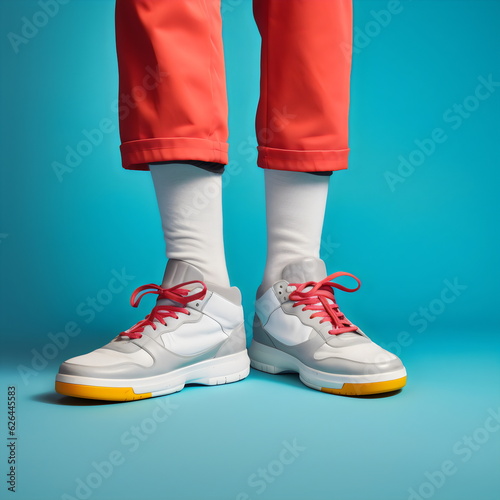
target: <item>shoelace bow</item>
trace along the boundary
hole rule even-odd
[[[168,299],[185,306],[189,302],[204,298],[207,291],[206,285],[200,281],[192,281],[176,285],[170,288],[166,288],[153,284],[148,284],[137,288],[133,293],[131,297],[130,302],[133,307],[137,307],[144,296],[150,293],[158,295],[162,299]],[[141,338],[144,328],[150,326],[156,330],[156,322],[165,325],[166,323],[165,319],[169,317],[177,319],[179,313],[190,315],[189,310],[185,307],[167,304],[163,305],[156,305],[146,317],[146,318],[125,331],[120,333],[120,336],[125,336],[131,339]],[[195,283],[202,285],[202,290],[193,294],[188,295],[191,290],[182,287]]]
[[[320,281],[316,282],[312,281],[298,284],[290,283],[289,285],[297,288],[289,294],[289,299],[296,302],[293,307],[304,306],[302,310],[304,311],[308,310],[315,311],[309,318],[321,317],[320,323],[328,321],[334,326],[329,330],[329,334],[336,335],[357,330],[357,326],[351,324],[345,316],[340,310],[335,298],[333,288],[348,292],[355,292],[360,288],[361,284],[360,280],[352,274],[343,272],[338,272],[330,275]],[[348,276],[354,278],[359,285],[355,288],[348,288],[332,281],[341,276]],[[304,289],[311,287],[308,291]]]

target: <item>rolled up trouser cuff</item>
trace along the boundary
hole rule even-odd
[[[263,146],[258,146],[258,154],[257,165],[262,168],[266,169],[283,170],[303,172],[323,172],[340,170],[348,168],[348,159],[349,149],[331,150],[290,150],[271,148]]]
[[[146,139],[124,142],[120,147],[123,167],[132,170],[149,170],[149,164],[152,163],[183,159],[190,160],[199,160],[224,164],[228,164],[228,143],[199,138],[158,138]]]

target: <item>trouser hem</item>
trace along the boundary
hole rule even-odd
[[[149,163],[180,160],[199,160],[209,162],[220,163],[224,165],[228,164],[228,143],[198,138],[162,138],[144,139],[125,142],[120,147],[123,168],[131,170],[149,170]]]
[[[257,165],[262,168],[266,169],[296,171],[301,172],[324,172],[340,170],[348,168],[348,159],[349,149],[333,150],[289,150],[272,148],[261,146],[257,146],[258,154]]]

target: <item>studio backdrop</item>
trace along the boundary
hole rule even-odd
[[[333,173],[320,252],[330,272],[347,271],[361,278],[362,288],[354,294],[336,294],[342,309],[372,338],[401,357],[408,368],[408,386],[391,397],[357,399],[331,396],[304,388],[294,375],[272,376],[254,371],[242,383],[213,388],[192,387],[172,396],[124,404],[85,403],[55,395],[52,385],[60,362],[98,347],[147,314],[150,303],[131,309],[128,298],[137,286],[160,281],[165,264],[163,235],[150,173],[121,169],[117,107],[118,78],[114,37],[114,2],[110,0],[0,0],[1,82],[0,278],[2,405],[2,494],[11,496],[5,474],[11,474],[18,498],[165,499],[407,499],[499,499],[500,433],[500,345],[498,337],[500,126],[499,0],[355,0],[351,93],[349,170]],[[263,273],[266,249],[263,171],[256,166],[255,110],[258,102],[260,41],[249,0],[223,0],[221,4],[229,104],[229,163],[223,176],[224,228],[227,259],[232,283],[241,288],[250,342],[255,293]],[[17,406],[14,435],[7,426],[10,392]],[[198,202],[201,210],[211,192],[199,192]]]

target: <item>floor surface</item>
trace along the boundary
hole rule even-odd
[[[31,354],[25,353],[20,343],[2,370],[2,397],[7,401],[8,386],[16,386],[16,498],[28,499],[187,499],[271,499],[414,500],[434,498],[438,500],[499,499],[500,487],[500,342],[444,332],[438,341],[429,337],[416,339],[411,345],[399,348],[409,373],[408,384],[402,391],[382,397],[348,398],[321,393],[303,386],[295,375],[271,375],[252,370],[250,376],[242,382],[214,387],[191,386],[173,395],[127,403],[103,403],[60,396],[53,392],[53,381],[59,358],[41,370],[20,375],[20,364],[29,367]],[[59,357],[96,348],[95,339],[76,339]],[[2,473],[8,473],[8,446],[3,446]],[[4,442],[11,443],[5,422],[2,429]]]

